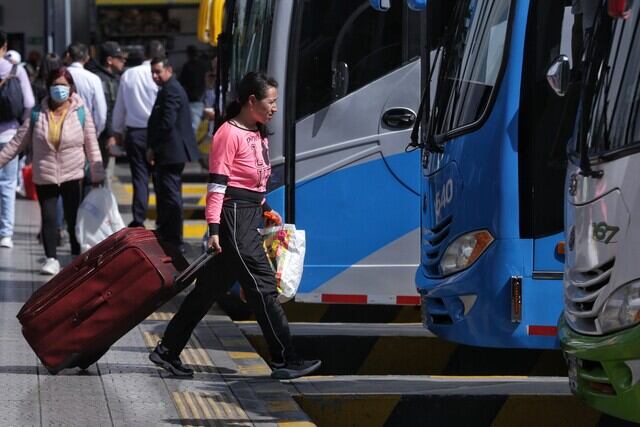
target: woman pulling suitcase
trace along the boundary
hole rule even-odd
[[[195,286],[168,325],[161,341],[149,356],[151,361],[178,376],[192,376],[194,371],[182,364],[179,356],[196,326],[217,299],[226,292],[236,280],[240,283],[249,305],[255,314],[269,348],[274,379],[291,379],[310,374],[321,366],[320,360],[306,361],[297,356],[291,340],[287,318],[277,299],[276,281],[262,246],[262,241],[257,229],[264,225],[264,216],[267,212],[281,221],[279,216],[266,203],[265,196],[271,169],[269,156],[266,125],[277,111],[277,82],[263,74],[250,72],[240,82],[238,88],[238,100],[229,106],[227,120],[217,131],[213,138],[209,160],[209,180],[206,209],[206,217],[209,228],[208,246],[218,255],[201,271]]]

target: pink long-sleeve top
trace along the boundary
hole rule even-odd
[[[264,200],[271,171],[267,138],[262,138],[258,130],[246,130],[226,121],[217,131],[212,140],[209,158],[209,180],[205,216],[209,226],[210,234],[218,234],[222,207],[225,200],[237,199],[252,202],[262,206],[264,210],[271,210]]]

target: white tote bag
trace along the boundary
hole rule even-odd
[[[278,300],[281,303],[287,302],[293,298],[297,292],[302,277],[306,247],[306,238],[304,230],[297,230],[294,224],[286,224],[282,225],[258,230],[263,238],[263,245],[272,268],[275,273],[277,288],[279,293]]]
[[[91,190],[82,202],[78,210],[76,225],[76,237],[80,245],[83,252],[94,246],[114,233],[125,227],[123,220],[119,212],[116,198],[110,190],[104,187],[99,187]]]

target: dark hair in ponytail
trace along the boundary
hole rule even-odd
[[[267,92],[270,87],[277,88],[278,84],[276,80],[260,72],[249,72],[242,78],[237,87],[237,99],[228,105],[226,110],[225,121],[231,120],[240,113],[241,109],[248,101],[250,96],[253,95],[259,100],[263,99],[267,96]],[[257,126],[262,138],[268,137],[269,133],[267,126],[262,123],[258,123]]]
[[[226,108],[224,120],[225,122],[230,120],[237,116],[240,112],[242,106],[238,100],[235,100],[228,104]]]

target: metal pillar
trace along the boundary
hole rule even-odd
[[[87,20],[87,16],[90,11],[90,0],[78,1],[80,0],[44,0],[45,14],[45,45],[47,52],[54,52],[60,54],[64,52],[69,44],[76,41],[85,43],[89,43],[89,20]]]
[[[65,46],[67,46],[71,43],[72,37],[71,9],[71,0],[64,0],[64,9],[65,41]]]
[[[44,48],[46,53],[54,51],[53,24],[54,21],[53,16],[53,0],[44,0]]]
[[[45,20],[45,24],[46,32],[45,36],[47,52],[54,52],[60,55],[64,52],[68,44],[67,40],[70,39],[70,22],[67,24],[66,18],[70,9],[66,7],[67,0],[45,0],[46,11]]]

